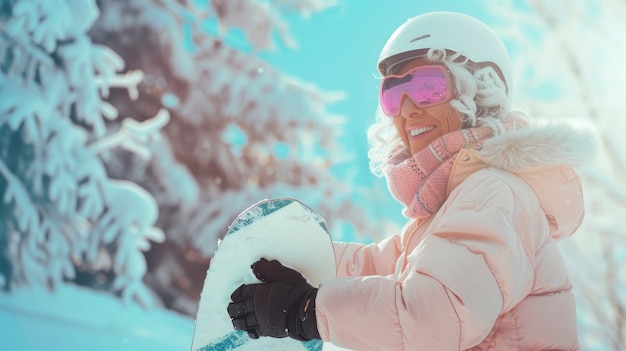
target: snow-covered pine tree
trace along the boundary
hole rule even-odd
[[[132,96],[136,95],[137,85],[142,78],[142,72],[117,73],[124,67],[123,59],[108,47],[93,43],[86,33],[100,14],[94,0],[2,0],[0,6],[0,276],[5,291],[20,285],[44,286],[52,289],[60,284],[87,280],[129,301],[134,300],[149,306],[153,299],[142,280],[146,270],[146,262],[142,252],[150,247],[149,240],[163,240],[164,234],[154,224],[158,215],[158,208],[155,200],[148,192],[132,182],[109,178],[101,158],[115,148],[121,147],[146,154],[150,151],[144,146],[147,138],[158,135],[158,130],[170,117],[165,109],[144,124],[129,119],[119,130],[108,129],[106,121],[118,118],[118,110],[104,99],[110,91],[119,88]]]
[[[342,98],[344,94],[324,92],[312,85],[281,73],[260,59],[256,54],[277,45],[294,46],[296,41],[290,35],[284,18],[288,15],[308,15],[336,4],[334,0],[263,1],[257,0],[176,1],[167,0],[103,0],[99,2],[102,15],[90,33],[93,40],[110,46],[124,58],[128,70],[140,69],[147,75],[140,86],[138,101],[132,102],[121,94],[112,94],[109,101],[126,114],[143,121],[165,105],[171,111],[172,120],[164,129],[168,144],[159,146],[159,156],[146,163],[129,154],[127,158],[113,158],[107,167],[111,174],[136,181],[152,192],[159,203],[161,215],[157,224],[167,233],[166,241],[147,253],[149,270],[146,281],[156,289],[168,307],[194,315],[208,261],[216,247],[217,240],[240,211],[263,198],[290,196],[305,201],[327,218],[336,237],[346,222],[367,237],[373,232],[363,209],[349,201],[353,190],[350,185],[337,179],[331,172],[332,167],[342,162],[345,155],[334,142],[341,131],[342,117],[328,112],[328,106]],[[179,176],[168,175],[169,169],[176,169]]]
[[[517,70],[514,81],[516,100],[533,115],[545,118],[568,118],[577,120],[595,130],[599,139],[597,161],[580,170],[585,191],[586,217],[578,233],[565,243],[563,252],[567,258],[577,299],[580,331],[581,349],[604,349],[621,350],[626,343],[626,238],[623,219],[626,214],[626,160],[623,133],[626,129],[626,107],[623,102],[623,90],[620,86],[626,79],[626,70],[622,61],[626,50],[623,34],[626,30],[626,3],[612,0],[589,1],[541,0],[511,1],[492,2],[488,8],[503,22],[501,30],[514,51],[514,66]]]

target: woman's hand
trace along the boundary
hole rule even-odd
[[[267,336],[280,338],[288,336],[301,341],[320,338],[317,328],[315,312],[315,299],[318,289],[312,287],[300,273],[284,266],[280,262],[275,260],[269,261],[263,258],[251,265],[251,267],[256,277],[264,283],[257,284],[243,284],[233,292],[227,309],[235,330],[245,330],[251,338],[256,339],[262,336]]]

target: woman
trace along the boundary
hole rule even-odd
[[[251,336],[293,337],[300,340],[321,339],[353,350],[573,350],[578,348],[575,302],[567,271],[556,242],[574,233],[584,217],[581,183],[572,166],[584,163],[592,147],[590,135],[563,123],[531,123],[523,113],[511,111],[511,76],[509,58],[503,43],[485,24],[469,16],[447,12],[434,12],[411,18],[394,32],[382,50],[378,65],[382,77],[379,116],[369,130],[371,168],[375,174],[383,174],[394,197],[405,206],[403,214],[410,219],[400,233],[375,244],[335,243],[338,278],[322,283],[318,290],[307,284],[300,274],[274,261],[261,260],[251,267],[263,284],[245,285],[234,291],[229,309],[235,328],[248,331]]]

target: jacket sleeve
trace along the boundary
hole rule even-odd
[[[426,236],[408,257],[409,266],[399,279],[392,276],[377,276],[342,278],[328,281],[321,285],[316,302],[318,326],[322,339],[343,347],[355,349],[425,350],[469,349],[485,339],[500,314],[512,308],[528,294],[532,285],[534,264],[527,253],[524,231],[529,229],[529,221],[516,197],[506,183],[497,177],[482,172],[481,177],[471,176],[451,194],[444,206],[436,216]]]
[[[361,243],[333,242],[335,253],[337,272],[337,277],[354,276],[383,275],[393,274],[397,259],[402,251],[400,236],[394,235],[385,239],[380,242],[367,245]]]

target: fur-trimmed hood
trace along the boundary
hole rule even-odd
[[[595,137],[589,128],[575,124],[570,121],[554,121],[541,120],[532,122],[526,127],[500,134],[485,142],[478,154],[482,161],[492,166],[509,171],[515,172],[537,167],[561,165],[568,165],[574,167],[579,167],[589,163],[596,149]]]
[[[551,235],[557,240],[571,235],[580,225],[584,216],[582,184],[574,168],[590,164],[596,149],[596,139],[590,128],[568,121],[540,121],[531,122],[528,126],[502,133],[485,142],[481,150],[475,153],[482,166],[474,166],[476,170],[485,167],[493,167],[505,170],[517,175],[530,185],[537,197],[551,227]],[[471,173],[471,170],[464,170],[465,174]]]

